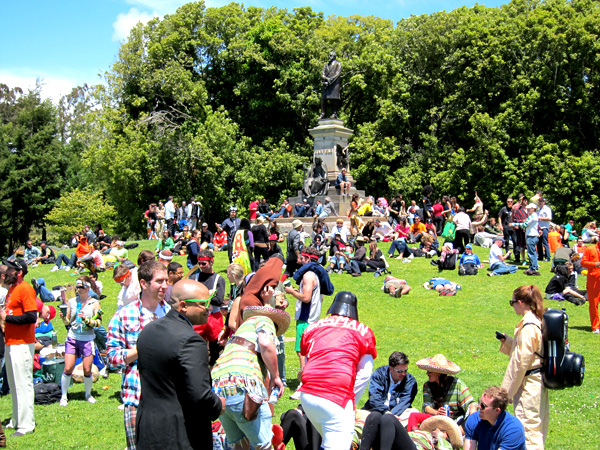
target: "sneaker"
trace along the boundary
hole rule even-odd
[[[65,398],[61,398],[60,402],[60,406],[65,407],[68,405],[68,400]]]
[[[412,261],[413,260],[407,258],[402,261],[404,263],[411,263]]]
[[[525,261],[523,261],[522,265],[523,267],[527,267],[529,264]]]
[[[103,369],[99,371],[99,375],[106,379],[107,377],[108,379],[109,375],[105,366]]]
[[[31,281],[31,283],[33,287],[36,291],[36,293],[39,287],[37,280],[34,278],[32,278]]]
[[[400,255],[394,259],[398,260],[402,260],[404,258],[402,257],[404,256]]]
[[[96,403],[96,399],[92,396],[90,394],[90,396],[86,398],[86,401],[90,403],[90,404],[94,404]]]
[[[460,285],[456,285],[456,286],[455,290],[457,291],[462,290],[462,286]]]
[[[124,404],[120,404],[118,407],[119,410],[124,410]]]
[[[333,273],[333,269],[330,267],[329,266],[326,270],[327,274],[331,274]]]
[[[343,269],[339,268],[341,269],[337,269],[336,272],[336,273],[341,275],[342,273],[343,275]]]
[[[496,275],[497,274],[493,272],[489,272],[488,271],[487,276],[490,276],[491,277]]]
[[[50,272],[54,272],[59,270],[59,268],[56,264],[50,271]]]
[[[70,266],[66,266],[64,270],[68,272],[69,270],[70,272],[71,268]]]
[[[32,264],[31,265],[32,268],[38,267],[39,264],[38,263],[34,263]]]
[[[600,329],[596,329],[591,332],[594,334],[600,334]]]
[[[293,400],[299,400],[300,398],[300,389],[302,385],[303,384],[300,384],[297,389],[293,394],[291,394],[289,398]]]
[[[408,257],[408,259],[413,259],[414,258],[414,254],[412,253],[410,253]]]

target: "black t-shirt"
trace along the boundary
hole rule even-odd
[[[253,235],[254,243],[268,243],[269,239],[268,231],[264,225],[257,225],[251,228],[251,230]]]
[[[545,294],[553,294],[562,293],[565,287],[567,281],[564,276],[559,275],[555,275],[549,282],[545,290]]]
[[[499,216],[501,222],[503,226],[504,227],[508,227],[510,222],[512,222],[512,207],[510,210],[508,207],[504,206],[500,211]]]
[[[212,243],[213,237],[213,233],[209,230],[207,228],[206,232],[202,231],[201,234],[201,238],[200,242],[202,243],[205,242]]]
[[[391,211],[392,209],[395,211],[400,212],[402,206],[400,201],[396,200],[394,200],[391,204],[389,213],[394,219],[398,219],[399,217],[399,215],[398,214]]]

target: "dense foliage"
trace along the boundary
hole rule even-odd
[[[206,8],[203,2],[185,4],[174,14],[135,27],[122,47],[112,70],[106,74],[107,86],[75,93],[65,105],[71,115],[61,130],[77,127],[63,142],[83,154],[73,179],[100,185],[118,211],[119,229],[141,230],[140,213],[151,203],[170,194],[181,200],[201,199],[210,222],[223,218],[230,203],[245,208],[253,198],[264,196],[273,204],[297,192],[312,154],[312,141],[307,131],[318,123],[321,72],[329,51],[335,49],[343,66],[341,113],[346,125],[356,131],[351,143],[351,171],[359,187],[371,194],[387,196],[400,192],[407,198],[417,198],[423,185],[433,184],[435,196],[449,192],[468,204],[476,190],[494,215],[507,196],[543,189],[560,222],[570,215],[580,223],[595,215],[600,179],[598,148],[600,117],[600,2],[591,0],[515,0],[499,8],[474,7],[407,18],[397,23],[373,17],[325,17],[307,7],[288,10],[246,7],[233,3],[220,8]]]

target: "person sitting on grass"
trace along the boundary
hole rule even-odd
[[[339,274],[343,273],[344,267],[348,262],[349,258],[345,255],[347,244],[343,240],[340,234],[336,234],[333,238],[330,243],[330,247],[329,251],[330,253],[329,266],[326,271],[330,274],[334,271]]]
[[[409,293],[411,289],[406,280],[397,278],[390,275],[387,275],[384,280],[382,288],[383,292],[395,298],[398,298]]]
[[[361,272],[366,271],[366,247],[364,246],[365,240],[364,236],[358,236],[355,240],[355,248],[353,256],[350,258],[349,262],[346,266],[348,273],[355,277],[361,276]]]
[[[504,274],[515,273],[518,269],[517,265],[509,265],[504,262],[512,254],[512,250],[508,251],[504,256],[502,249],[505,241],[504,241],[503,237],[497,236],[494,241],[490,250],[489,256],[490,268],[491,272],[488,272],[488,276],[502,275]]]
[[[428,290],[434,290],[438,292],[440,296],[455,296],[457,291],[462,289],[462,287],[456,283],[450,281],[450,280],[439,277],[432,277],[429,281],[424,283],[423,287]]]
[[[454,270],[457,256],[460,252],[458,250],[453,248],[453,244],[449,243],[445,243],[441,250],[441,254],[439,260],[432,260],[431,264],[438,267],[439,271],[446,270]],[[448,261],[445,260],[448,259]],[[451,260],[454,259],[454,261]]]
[[[75,272],[78,274],[86,268],[91,272],[95,272],[96,271],[101,272],[105,271],[105,263],[102,255],[100,251],[99,252],[100,244],[96,243],[91,246],[89,253],[83,257],[79,258],[76,265],[80,268]]]
[[[473,251],[472,244],[467,244],[465,247],[465,253],[461,257],[459,261],[459,275],[477,275],[478,269],[483,268],[478,255],[474,254]]]
[[[478,407],[477,403],[472,396],[467,385],[455,375],[462,371],[459,366],[440,353],[432,357],[421,359],[416,363],[419,368],[426,371],[428,380],[423,386],[423,400],[422,413],[414,413],[409,416],[407,429],[411,431],[427,418],[440,415],[447,416],[454,421],[462,428],[469,415],[477,411]]]
[[[575,276],[573,273],[573,264],[570,262],[555,267],[555,275],[548,283],[545,290],[546,299],[559,300],[563,299],[577,305],[583,305],[587,300],[587,291],[583,290],[579,290],[575,288],[574,283]]]
[[[37,247],[32,245],[32,241],[27,239],[24,252],[24,258],[27,264],[33,266],[31,267],[36,267],[38,263],[37,262],[38,258],[42,255],[41,250]]]
[[[40,246],[40,252],[41,252],[40,256],[35,259],[35,262],[39,264],[55,264],[56,258],[53,250],[48,246],[46,241],[41,241]]]
[[[164,250],[169,250],[173,249],[174,245],[175,245],[173,239],[171,238],[170,231],[166,230],[163,233],[162,239],[158,240],[155,250],[155,253],[159,253]]]

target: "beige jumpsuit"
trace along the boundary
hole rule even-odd
[[[533,312],[528,311],[516,327],[514,339],[507,336],[505,341],[500,348],[501,352],[510,355],[510,360],[501,387],[507,390],[509,398],[513,401],[515,416],[524,424],[527,450],[543,450],[548,431],[549,419],[549,407],[548,392],[543,384],[541,372],[526,376],[526,371],[542,367],[543,345],[541,327],[541,322]],[[525,324],[534,324],[525,326]]]

